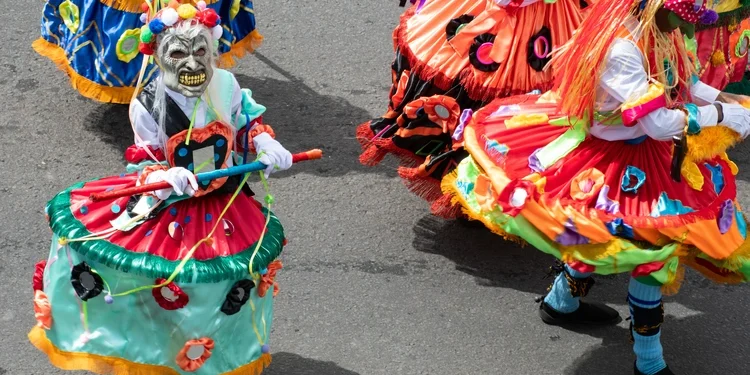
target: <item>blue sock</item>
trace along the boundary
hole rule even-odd
[[[544,300],[551,308],[560,313],[570,313],[576,311],[579,306],[579,297],[573,297],[571,293],[570,288],[563,272],[561,272],[556,278],[550,291],[547,295]],[[587,273],[579,272],[565,265],[565,268],[572,277],[578,279],[583,279],[589,277],[592,273]]]
[[[634,345],[633,349],[636,356],[636,366],[641,373],[648,375],[653,375],[667,367],[663,357],[663,350],[660,340],[660,330],[656,334],[648,336],[643,336],[633,331]],[[662,297],[660,286],[652,286],[640,283],[636,279],[631,278],[629,286],[629,293],[628,300],[630,305],[631,315],[635,325],[638,321],[638,316],[634,312],[633,306],[648,309],[660,308]]]

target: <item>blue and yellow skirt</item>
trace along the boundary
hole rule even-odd
[[[41,37],[33,43],[33,48],[40,54],[49,58],[70,76],[72,86],[84,96],[101,102],[120,103],[130,103],[138,79],[143,57],[138,50],[141,23],[140,19],[142,0],[46,0],[41,23]],[[219,67],[232,67],[235,58],[239,58],[258,47],[262,41],[262,37],[256,29],[256,23],[252,0],[206,0],[207,4],[220,15],[224,32],[219,44]],[[144,80],[144,85],[154,76],[157,66],[151,62],[148,66]]]

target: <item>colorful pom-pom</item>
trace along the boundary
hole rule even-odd
[[[174,25],[178,21],[179,17],[177,11],[171,8],[168,8],[163,10],[161,15],[160,17],[165,26],[170,27]]]
[[[214,26],[211,30],[213,38],[216,40],[220,39],[223,35],[223,27],[220,25],[216,25],[218,26]]]
[[[114,301],[113,297],[110,295],[106,295],[104,298],[106,304],[112,304]]]
[[[175,0],[170,0],[168,4],[168,7],[176,10],[181,4],[179,1]]]
[[[148,19],[148,14],[146,13],[142,13],[139,18],[142,24],[143,23],[147,23]]]
[[[144,1],[141,5],[141,9],[143,13],[149,12],[150,8],[148,4],[145,2]]]
[[[702,14],[700,18],[700,22],[705,25],[711,25],[717,22],[719,18],[719,17],[718,13],[713,10],[709,9],[702,13]]]
[[[712,53],[710,60],[712,65],[714,66],[718,66],[723,64],[727,61],[723,52],[719,50],[717,50]]]
[[[270,348],[268,344],[263,344],[261,348],[262,353],[266,354],[270,352]]]
[[[153,55],[154,51],[151,43],[140,43],[139,46],[139,50],[142,54],[147,55]]]
[[[202,1],[198,1],[197,6],[198,9],[202,11],[206,9],[207,5],[206,2],[201,0]]]
[[[216,12],[212,9],[209,8],[199,13],[198,20],[207,27],[212,28],[220,24],[220,18]]]
[[[145,26],[141,28],[140,37],[140,41],[143,43],[151,43],[153,39],[153,34],[148,26]]]
[[[177,12],[179,16],[183,19],[190,19],[194,17],[196,15],[197,11],[195,7],[189,4],[182,4],[177,8]]]
[[[157,18],[152,20],[149,23],[149,27],[150,31],[154,34],[158,34],[162,32],[164,30],[165,26],[161,19]]]

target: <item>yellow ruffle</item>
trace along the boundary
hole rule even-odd
[[[629,101],[623,104],[621,108],[622,111],[632,108],[645,104],[664,95],[665,93],[664,87],[662,85],[654,83],[649,85],[648,93],[633,101]]]
[[[35,326],[27,336],[33,345],[46,354],[53,365],[64,370],[84,370],[99,374],[124,375],[180,375],[177,371],[165,366],[141,364],[118,358],[85,353],[63,351],[54,346],[47,338],[44,330]],[[271,354],[262,354],[261,357],[251,363],[229,372],[224,373],[221,375],[260,375],[264,369],[271,364]]]

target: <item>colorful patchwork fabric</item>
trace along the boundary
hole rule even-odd
[[[536,103],[538,96],[524,96],[497,100],[476,113],[464,131],[464,144],[471,155],[460,162],[455,172],[444,180],[442,186],[471,218],[480,220],[494,232],[512,239],[520,239],[569,263],[578,262],[601,274],[630,272],[652,284],[673,284],[679,281],[683,265],[688,264],[719,282],[741,282],[749,276],[750,241],[746,240],[746,223],[736,198],[734,170],[724,155],[725,148],[714,155],[706,155],[696,164],[697,172],[713,186],[709,189],[696,190],[685,180],[676,182],[670,177],[671,143],[647,139],[639,143],[622,141],[613,142],[587,137],[571,150],[566,150],[558,160],[541,170],[530,163],[535,153],[575,127],[558,125],[569,120],[544,103]],[[550,117],[550,123],[511,128],[502,120],[518,116],[518,112],[542,113]],[[509,149],[500,159],[485,146],[489,141],[505,145]],[[700,150],[685,159],[695,162],[700,158]]]

